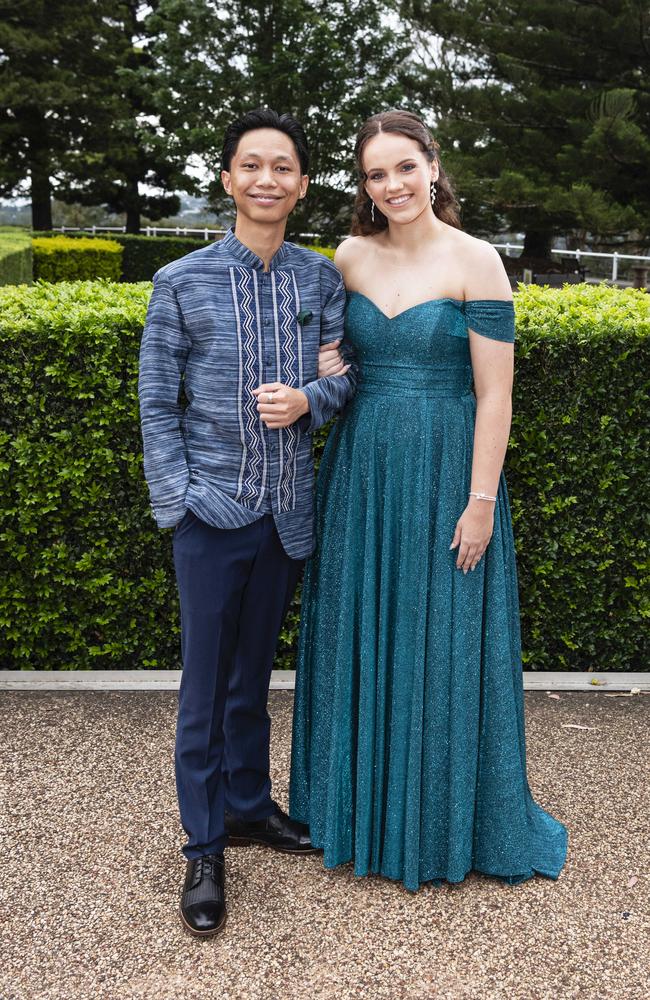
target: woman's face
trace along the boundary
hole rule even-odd
[[[362,167],[366,176],[365,191],[392,224],[408,224],[417,218],[422,212],[431,208],[431,183],[438,178],[438,163],[429,161],[417,141],[397,133],[382,133],[373,136],[366,144],[362,156]]]

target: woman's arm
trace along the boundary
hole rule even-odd
[[[335,341],[321,346],[319,353],[318,378],[336,375],[345,375],[350,368],[339,349],[341,342],[341,338]],[[346,279],[346,273],[349,269],[358,252],[358,238],[347,238],[337,247],[333,261],[343,277],[345,286],[348,287],[350,281]]]
[[[469,337],[475,391],[477,403],[470,491],[496,497],[509,437],[512,411],[511,400],[514,364],[514,347],[512,343],[501,341],[472,330],[470,324]],[[458,522],[451,547],[458,547],[456,566],[466,572],[475,568],[486,549],[492,535],[495,502],[469,496],[467,505]],[[465,289],[466,301],[485,300],[512,301],[512,294],[509,282],[501,261],[495,250],[487,244],[480,243]]]

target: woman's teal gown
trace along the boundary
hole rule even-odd
[[[505,481],[501,475],[491,541],[476,569],[465,574],[454,566],[458,550],[449,550],[456,524],[469,499],[476,402],[472,390],[468,329],[501,342],[514,340],[514,310],[510,301],[441,299],[424,302],[389,319],[364,295],[352,292],[348,300],[345,335],[356,351],[360,371],[357,393],[329,436],[320,468],[317,491],[317,551],[306,568],[296,683],[290,797],[291,816],[310,825],[313,845],[323,848],[327,868],[353,860],[355,874],[379,873],[415,890],[426,881],[460,882],[471,869],[517,884],[537,873],[556,879],[566,858],[567,829],[534,802],[527,784],[517,578],[510,512]]]

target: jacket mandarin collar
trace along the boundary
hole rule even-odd
[[[234,229],[230,228],[219,243],[221,249],[232,255],[245,266],[260,270],[264,270],[264,262],[251,250],[247,247],[235,236]],[[272,258],[270,264],[270,268],[274,269],[280,266],[286,258],[287,252],[287,244],[285,240],[281,245]]]

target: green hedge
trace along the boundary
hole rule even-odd
[[[32,284],[32,253],[30,232],[14,227],[0,228],[0,286],[6,285]]]
[[[118,275],[120,281],[132,283],[151,280],[159,268],[195,250],[209,245],[213,241],[187,237],[165,237],[110,233],[110,240],[122,246],[121,271]],[[67,238],[74,240],[100,240],[103,236],[80,233],[68,233]],[[34,237],[40,239],[52,239],[57,238],[56,232],[34,232]]]
[[[122,247],[113,240],[91,238],[72,238],[62,235],[46,238],[33,238],[32,243],[34,266],[34,278],[49,282],[103,279],[114,281],[119,280],[121,272]]]
[[[122,281],[129,282],[149,281],[160,267],[193,251],[209,245],[211,241],[187,237],[149,237],[124,234],[116,237],[123,247]]]
[[[649,670],[650,567],[646,489],[650,473],[648,412],[650,401],[650,296],[644,292],[581,284],[554,290],[533,285],[521,287],[515,299],[518,337],[513,426],[505,468],[512,502],[522,608],[522,640],[527,669]]]
[[[4,368],[0,389],[0,560],[0,664],[6,668],[41,669],[179,667],[178,613],[169,531],[159,532],[151,516],[143,476],[136,390],[138,346],[151,286],[88,282],[0,289],[0,339]],[[644,490],[648,479],[647,435],[650,297],[640,292],[575,286],[559,291],[528,287],[517,295],[518,346],[512,441],[506,466],[518,549],[525,662],[528,669],[647,669],[647,622],[650,600]],[[290,666],[298,612],[295,605],[282,639],[276,666]]]
[[[110,239],[120,244],[123,248],[121,280],[125,282],[149,281],[160,267],[193,251],[210,245],[213,241],[190,237],[175,237],[147,236],[112,233]],[[310,248],[332,259],[334,255],[334,248],[311,246]],[[78,233],[72,233],[66,238],[77,239],[98,239],[101,237]],[[51,232],[40,232],[33,235],[37,238],[56,238],[56,234]],[[77,276],[70,275],[71,281]],[[84,274],[80,278],[89,276]]]

